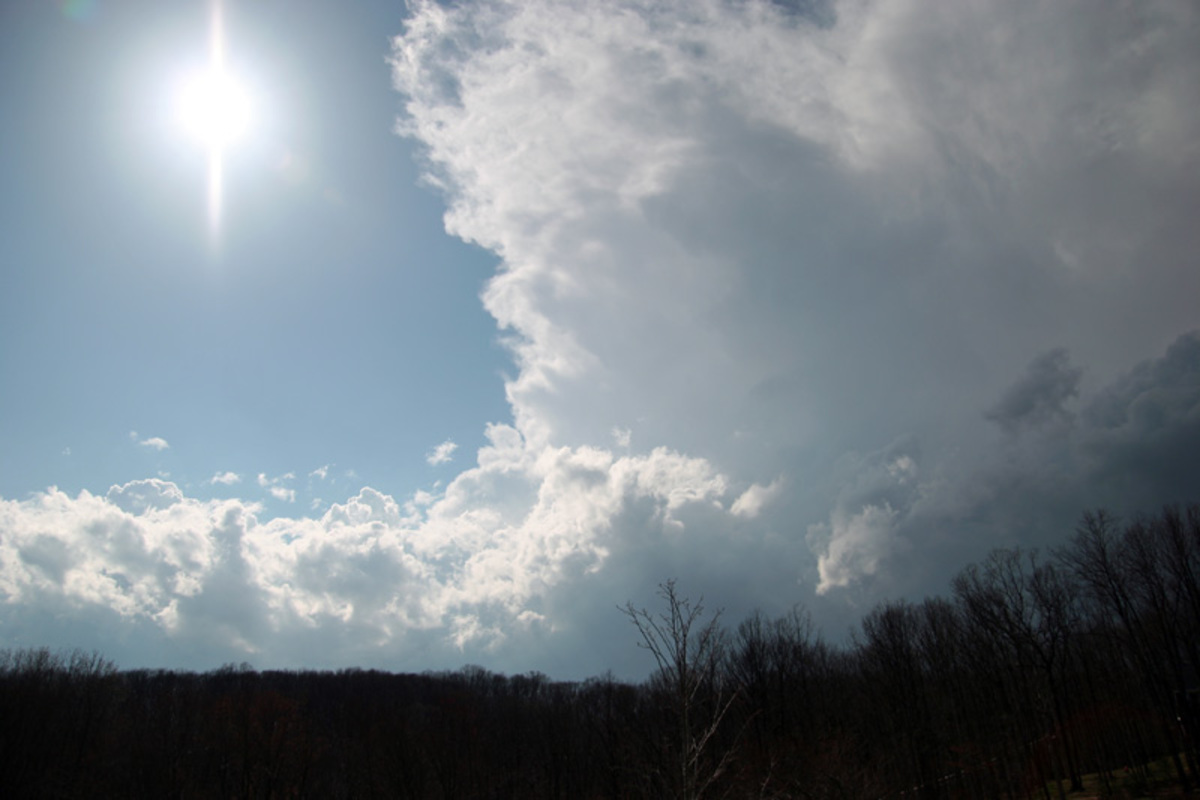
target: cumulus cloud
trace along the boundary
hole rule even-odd
[[[848,452],[834,466],[834,479],[838,484],[836,499],[828,520],[810,525],[807,530],[807,541],[817,557],[816,594],[824,594],[835,588],[844,588],[876,575],[891,557],[908,550],[910,543],[900,525],[911,516],[930,487],[920,481],[918,462],[920,455],[916,442],[907,437],[865,456]]]
[[[61,609],[62,613],[74,613],[82,605],[102,608],[125,617],[145,617],[166,625],[174,601],[198,593],[215,560],[214,542],[207,534],[212,519],[193,502],[187,501],[175,485],[153,479],[112,487],[105,499],[83,492],[74,499],[54,489],[23,502],[2,502],[3,538],[0,542],[0,591],[8,602]]]
[[[835,510],[829,523],[820,523],[809,528],[808,535],[822,551],[818,559],[819,582],[816,587],[817,594],[823,594],[836,587],[846,587],[852,582],[874,575],[880,567],[881,561],[891,554],[897,543],[893,529],[897,512],[886,503],[879,505],[869,504],[850,515],[840,508]]]
[[[295,501],[296,494],[295,490],[284,485],[288,482],[295,479],[294,473],[288,473],[271,479],[264,473],[259,473],[257,477],[257,484],[263,488],[273,497],[278,500],[291,503]]]
[[[238,474],[231,471],[216,472],[208,483],[214,485],[222,485],[229,486],[240,482],[241,478]]]
[[[185,496],[175,484],[153,479],[113,487],[105,498],[50,491],[21,502],[1,502],[0,590],[8,604],[33,603],[66,609],[79,618],[113,611],[153,628],[169,641],[202,641],[270,663],[285,663],[289,653],[327,652],[336,641],[340,658],[390,659],[416,636],[443,659],[461,658],[461,649],[492,650],[505,644],[511,632],[559,624],[553,609],[540,605],[545,592],[600,569],[624,534],[614,524],[622,516],[641,518],[644,529],[683,536],[687,509],[698,504],[718,511],[726,482],[702,462],[662,449],[634,457],[591,448],[530,451],[514,429],[496,425],[475,467],[462,473],[438,496],[424,495],[411,505],[368,487],[316,518],[263,518],[260,506],[235,500],[205,501]],[[272,489],[274,481],[262,474],[258,483]]]
[[[167,449],[170,446],[166,440],[160,437],[149,437],[149,438],[138,440],[140,446],[160,451]],[[131,432],[131,437],[137,440],[137,436],[136,432]]]
[[[765,506],[769,504],[779,495],[783,488],[783,479],[777,479],[767,486],[755,484],[744,491],[733,503],[730,510],[733,515],[749,518],[757,517]]]
[[[453,454],[459,446],[451,440],[446,440],[433,449],[426,457],[426,461],[431,465],[437,465],[447,463],[452,460]]]
[[[961,4],[932,18],[919,3],[850,2],[827,14],[797,14],[785,4],[705,1],[644,6],[631,3],[420,4],[394,49],[395,82],[408,99],[401,130],[424,146],[430,180],[447,193],[447,230],[496,252],[504,262],[483,295],[519,365],[507,388],[517,430],[531,445],[604,441],[636,424],[639,441],[694,455],[746,486],[786,479],[790,496],[759,508],[756,490],[734,505],[757,529],[809,543],[813,562],[795,567],[801,581],[828,594],[861,585],[922,592],[897,576],[909,553],[941,566],[991,546],[994,530],[974,527],[974,514],[988,508],[999,525],[1014,521],[990,503],[1020,485],[1037,536],[1057,535],[1061,511],[1031,479],[1041,475],[1079,487],[1082,456],[1060,438],[1076,404],[1086,405],[1082,370],[1099,386],[1197,322],[1194,226],[1181,210],[1200,200],[1200,183],[1177,168],[1200,166],[1200,118],[1186,86],[1200,74],[1200,58],[1189,43],[1198,21],[1183,2],[1131,9],[1107,3],[1084,14],[1066,5]],[[1026,439],[996,448],[991,424]],[[1060,455],[1038,466],[1031,454],[1048,447]],[[1023,480],[1005,470],[1031,467]]]
[[[159,479],[135,480],[120,486],[113,485],[105,497],[110,502],[128,513],[141,513],[148,510],[166,508],[182,500],[182,493],[175,484]]]

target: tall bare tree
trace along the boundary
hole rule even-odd
[[[655,614],[627,603],[622,610],[641,634],[639,645],[651,653],[659,667],[651,683],[661,691],[674,722],[675,740],[668,750],[670,763],[667,778],[675,796],[687,800],[700,799],[729,766],[733,753],[731,747],[715,753],[714,747],[721,725],[736,695],[735,691],[725,685],[723,665],[726,652],[725,634],[719,623],[721,611],[706,616],[702,598],[694,602],[680,595],[673,579],[660,585],[658,593],[666,608]]]

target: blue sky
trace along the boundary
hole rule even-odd
[[[315,3],[294,11],[277,4],[231,5],[225,14],[230,60],[244,66],[258,103],[258,128],[228,154],[223,227],[214,243],[206,226],[206,153],[175,130],[172,102],[177,73],[206,60],[208,10],[204,4],[93,3],[75,19],[51,3],[16,3],[6,10],[4,93],[9,108],[4,129],[4,367],[6,378],[2,491],[10,498],[53,484],[71,492],[161,474],[197,492],[216,472],[301,476],[293,484],[305,501],[327,492],[306,482],[310,471],[328,466],[330,478],[421,487],[445,477],[425,463],[425,453],[448,438],[469,446],[482,440],[479,421],[505,414],[499,376],[509,363],[476,296],[495,259],[442,233],[439,197],[418,188],[412,145],[390,132],[400,105],[385,64],[389,35],[403,20],[394,4],[361,4],[351,16]],[[169,449],[138,446],[130,432],[167,441]]]
[[[179,77],[209,59],[212,7],[208,3],[9,3],[0,12],[0,377],[0,645],[94,646],[123,665],[377,666],[419,670],[472,662],[507,671],[537,669],[566,677],[648,669],[616,605],[653,602],[655,585],[669,578],[735,619],[754,608],[780,614],[798,603],[835,639],[878,599],[942,593],[955,571],[995,546],[1046,546],[1064,539],[1082,510],[1102,505],[1124,515],[1193,499],[1200,472],[1200,279],[1194,209],[1200,205],[1200,19],[1190,2],[938,6],[909,2],[620,2],[224,2],[225,63],[253,100],[249,130],[223,151],[220,227],[208,217],[209,153],[175,124]]]

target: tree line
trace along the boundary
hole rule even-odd
[[[869,611],[845,643],[828,643],[800,607],[777,618],[755,612],[732,628],[669,580],[660,587],[659,609],[621,608],[657,663],[652,676],[637,685],[606,675],[579,682],[555,681],[539,673],[505,676],[472,665],[455,672],[399,674],[370,670],[257,672],[245,664],[202,673],[119,669],[98,654],[37,649],[0,652],[0,789],[12,797],[649,798],[987,798],[1064,797],[1090,781],[1101,796],[1143,796],[1156,790],[1197,791],[1200,669],[1200,505],[1122,522],[1101,511],[1085,513],[1072,537],[1050,551],[999,549],[958,573],[949,596],[882,603]]]

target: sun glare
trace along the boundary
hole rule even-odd
[[[234,78],[221,70],[215,69],[189,78],[181,90],[179,100],[179,119],[187,134],[209,149],[219,149],[228,146],[245,133],[249,125],[250,105],[246,91]]]
[[[209,62],[206,68],[193,72],[176,87],[175,108],[177,122],[186,135],[208,152],[208,205],[210,234],[215,237],[219,231],[222,208],[223,152],[247,133],[252,123],[252,108],[251,97],[245,86],[225,67],[223,19],[220,0],[213,0],[211,6]]]

